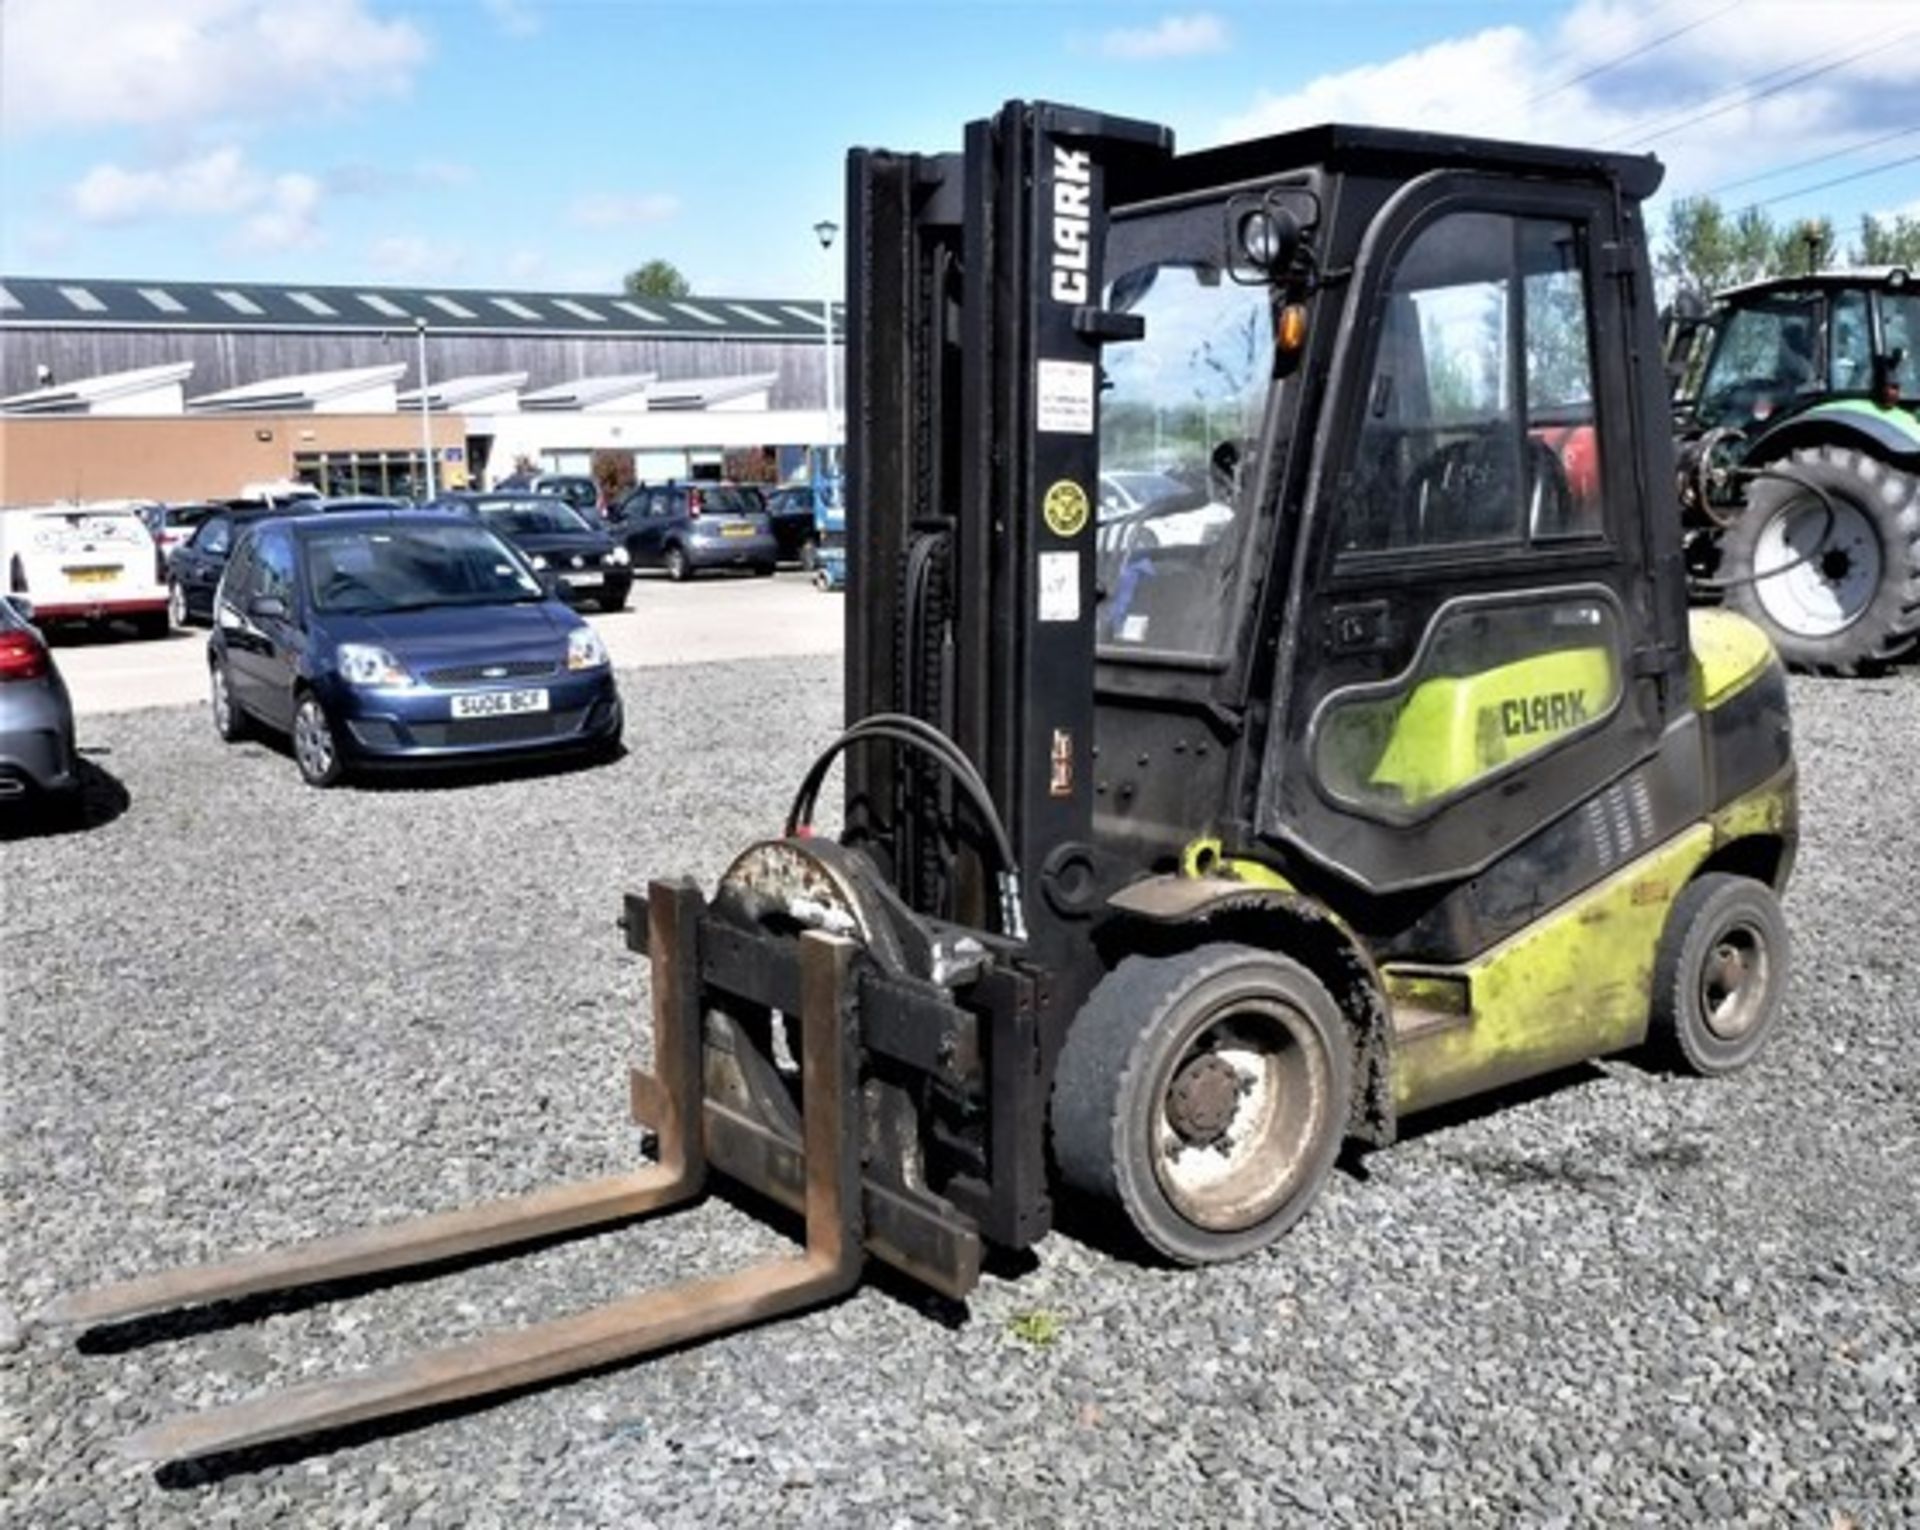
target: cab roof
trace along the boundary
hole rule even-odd
[[[1888,287],[1899,288],[1913,281],[1913,274],[1907,267],[1895,265],[1877,265],[1832,268],[1803,274],[1770,277],[1724,289],[1715,295],[1717,300],[1724,301],[1786,290],[1802,290],[1812,287]]]

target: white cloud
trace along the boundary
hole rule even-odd
[[[465,264],[465,250],[458,245],[416,234],[398,234],[381,237],[368,250],[368,266],[375,274],[389,279],[410,281],[449,278]]]
[[[111,162],[93,166],[69,189],[67,202],[77,220],[92,225],[126,224],[178,217],[239,219],[235,240],[241,248],[272,251],[311,246],[321,241],[317,219],[324,189],[317,178],[300,172],[267,173],[252,167],[240,147],[229,145],[169,164],[129,169]]]
[[[571,221],[580,226],[590,228],[614,228],[657,223],[673,218],[681,208],[678,198],[670,194],[653,193],[636,195],[606,194],[589,195],[575,200],[570,210]]]
[[[1112,29],[1099,39],[1099,51],[1109,57],[1131,61],[1146,61],[1220,53],[1228,46],[1228,31],[1221,19],[1212,13],[1199,12],[1191,14],[1167,16],[1151,27]]]
[[[510,37],[528,37],[540,31],[543,24],[541,14],[523,0],[481,0],[482,9],[489,15],[500,32]]]
[[[545,276],[549,263],[547,257],[539,251],[527,247],[511,251],[504,260],[502,268],[507,279],[511,282],[521,284],[538,281]]]
[[[1534,32],[1513,25],[1492,28],[1258,96],[1249,107],[1218,124],[1215,140],[1251,137],[1332,120],[1461,132],[1657,153],[1668,165],[1667,192],[1694,195],[1782,164],[1841,149],[1920,118],[1920,15],[1871,0],[1825,0],[1812,33],[1806,8],[1789,0],[1748,0],[1730,13],[1719,0],[1687,0],[1684,6],[1649,7],[1629,0],[1581,0],[1554,24]],[[1740,187],[1727,200],[1767,197],[1809,182],[1809,176],[1785,176]],[[1811,180],[1872,165],[1892,155],[1883,149],[1812,172]],[[1779,211],[1789,217],[1817,207],[1814,202],[1786,202]]]
[[[296,172],[275,176],[261,209],[246,220],[241,229],[238,242],[242,248],[261,251],[278,251],[315,246],[322,241],[316,219],[322,187],[314,177]]]
[[[405,93],[428,52],[426,35],[410,21],[380,18],[369,9],[369,0],[7,0],[5,48],[0,51],[0,120],[11,132],[56,127],[159,123],[281,114],[290,99],[321,106]]]

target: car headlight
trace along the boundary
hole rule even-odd
[[[607,555],[606,562],[616,566],[627,566],[630,562],[630,556],[628,550],[622,545],[615,545]]]
[[[595,630],[587,626],[573,629],[569,634],[566,661],[566,666],[569,671],[587,670],[605,666],[609,663],[609,656],[605,646]]]
[[[545,556],[536,554],[532,556],[531,561],[532,567],[537,571],[545,571],[548,567],[548,561]]]
[[[336,650],[336,667],[343,680],[352,685],[366,687],[393,687],[413,684],[410,675],[386,649],[372,645],[343,643]]]

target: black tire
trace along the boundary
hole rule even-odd
[[[1685,887],[1669,914],[1656,959],[1648,1041],[1656,1059],[1672,1069],[1709,1077],[1730,1073],[1748,1064],[1777,1024],[1789,975],[1791,941],[1772,888],[1752,878],[1709,872]]]
[[[1831,444],[1799,450],[1777,466],[1815,483],[1830,497],[1841,520],[1835,524],[1819,497],[1800,485],[1777,478],[1756,479],[1739,518],[1723,534],[1718,578],[1727,582],[1726,603],[1761,626],[1791,668],[1819,673],[1851,675],[1880,668],[1898,658],[1920,638],[1920,478],[1859,449]]]
[[[1328,1176],[1346,1132],[1353,1081],[1351,1036],[1336,1003],[1312,974],[1291,959],[1247,946],[1215,943],[1166,958],[1129,957],[1099,983],[1071,1025],[1058,1062],[1050,1113],[1054,1159],[1066,1184],[1120,1207],[1138,1236],[1159,1254],[1179,1264],[1217,1263],[1256,1252],[1281,1236],[1308,1208]],[[1234,1039],[1231,1058],[1255,1057],[1252,1070],[1229,1058],[1229,1053],[1209,1043]],[[1179,1168],[1189,1153],[1214,1155]],[[1248,1134],[1236,1145],[1233,1127]]]
[[[623,587],[617,592],[603,592],[598,598],[598,604],[601,611],[608,614],[618,613],[626,608],[629,594],[628,588]]]
[[[761,578],[771,577],[775,574],[777,565],[771,563],[753,565],[752,572],[754,577]]]
[[[252,731],[249,716],[232,697],[225,662],[217,658],[209,665],[210,705],[215,729],[220,738],[226,743],[238,743],[250,737]]]
[[[134,617],[134,629],[139,638],[149,640],[165,639],[170,635],[172,628],[169,613],[165,610],[154,612],[141,612]]]
[[[304,783],[323,790],[337,784],[345,775],[345,762],[339,743],[324,708],[316,696],[307,692],[297,698],[292,731],[292,738],[295,761]]]
[[[798,563],[804,571],[811,572],[819,567],[819,543],[817,537],[809,537],[803,540],[798,550]]]
[[[692,578],[694,571],[685,551],[680,545],[674,544],[667,548],[664,555],[664,566],[669,578],[675,582],[686,582]]]

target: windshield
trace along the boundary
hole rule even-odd
[[[486,525],[502,535],[510,537],[529,534],[576,533],[589,529],[567,501],[555,495],[544,494],[536,497],[476,502],[475,507]]]
[[[1700,390],[1698,413],[1705,424],[1739,426],[1763,419],[1793,400],[1796,393],[1820,391],[1821,383],[1816,358],[1816,342],[1821,318],[1819,293],[1812,291],[1783,291],[1748,300],[1726,317]]]
[[[1214,657],[1221,649],[1234,604],[1231,596],[1246,524],[1252,516],[1251,462],[1259,441],[1273,355],[1269,290],[1230,282],[1214,265],[1154,264],[1124,272],[1107,288],[1106,307],[1136,314],[1145,321],[1144,339],[1106,348],[1100,431],[1099,585],[1103,598],[1098,640],[1110,658],[1141,651]]]
[[[489,530],[477,525],[405,525],[396,523],[374,527],[315,530],[303,538],[310,597],[316,609],[323,612],[377,613],[442,606],[491,604],[542,599],[542,587],[519,555]]]

